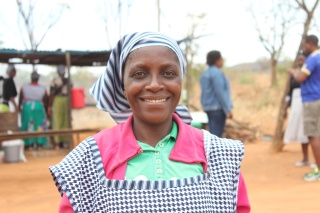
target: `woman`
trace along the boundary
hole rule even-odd
[[[2,97],[0,100],[0,113],[3,112],[10,112],[9,103],[11,102],[14,107],[16,113],[18,111],[18,107],[16,103],[15,98],[17,96],[17,92],[15,84],[13,78],[14,78],[16,74],[16,70],[14,65],[13,64],[9,64],[7,68],[6,73],[8,76],[8,78],[4,79],[2,91],[3,92]]]
[[[32,72],[31,77],[31,83],[23,85],[20,91],[19,100],[19,108],[21,112],[21,131],[44,131],[47,127],[47,120],[46,113],[48,98],[47,92],[45,86],[39,85],[38,82],[40,75],[36,72]],[[46,143],[46,137],[40,137],[36,138],[32,138],[24,139],[24,144],[27,149],[33,148],[34,145],[40,150]]]
[[[97,102],[97,107],[110,113],[118,124],[114,127],[103,131],[85,140],[76,148],[59,164],[49,168],[63,197],[60,206],[60,212],[236,212],[249,212],[250,208],[243,179],[239,174],[240,164],[243,154],[243,146],[241,142],[218,138],[205,131],[199,130],[185,123],[191,123],[190,115],[184,106],[178,105],[180,98],[182,86],[182,79],[185,72],[185,64],[182,52],[175,41],[163,34],[146,32],[128,35],[122,38],[113,50],[109,59],[106,72],[102,74],[91,90],[93,96]]]
[[[200,81],[202,93],[201,94],[201,102],[203,110],[207,114],[209,122],[209,132],[221,138],[225,127],[227,117],[228,118],[232,118],[232,105],[230,87],[229,82],[225,76],[221,69],[223,66],[223,59],[219,51],[210,51],[207,55],[207,61],[208,69],[204,71],[201,77]]]
[[[287,144],[291,142],[297,142],[297,141],[301,143],[302,156],[302,160],[294,164],[298,167],[305,166],[309,165],[308,149],[308,145],[309,141],[307,136],[304,135],[303,130],[303,106],[301,96],[300,84],[296,82],[292,76],[290,79],[290,88],[288,93],[286,97],[286,106],[285,113],[289,107],[291,108],[287,125],[284,136],[284,142]],[[297,58],[297,64],[300,69],[304,65],[306,58],[303,54],[299,54]]]
[[[65,65],[57,65],[57,72],[58,76],[53,79],[50,86],[50,93],[48,109],[48,115],[51,119],[52,127],[53,130],[59,130],[69,128],[69,123],[68,100],[69,102],[68,95],[68,79],[65,75]],[[61,147],[69,146],[66,144],[69,140],[69,135],[56,135],[52,138],[53,140],[55,150],[57,150]]]

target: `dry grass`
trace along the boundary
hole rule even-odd
[[[233,110],[234,118],[239,121],[249,123],[253,126],[257,126],[261,132],[273,135],[277,119],[280,101],[283,94],[285,80],[286,76],[283,74],[278,76],[279,81],[277,86],[270,87],[270,77],[268,73],[264,72],[259,72],[241,71],[237,72],[233,71],[228,71],[226,75],[230,82],[234,109]],[[194,84],[191,93],[191,98],[190,103],[195,107],[190,107],[191,111],[201,110],[200,97],[200,88],[199,84]]]

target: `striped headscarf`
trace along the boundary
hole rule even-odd
[[[176,41],[161,33],[157,32],[145,32],[141,33],[128,34],[118,41],[117,45],[113,49],[110,55],[107,65],[106,70],[99,78],[89,91],[97,103],[97,107],[102,110],[109,112],[111,116],[115,121],[117,123],[125,122],[132,112],[128,103],[124,95],[122,78],[124,65],[127,57],[131,52],[139,48],[158,45],[159,46],[165,46],[171,49],[178,57],[180,65],[182,78],[185,72],[185,60],[182,52]],[[187,107],[183,105],[179,104],[175,110],[175,113],[186,123],[190,124],[192,120],[191,116]]]

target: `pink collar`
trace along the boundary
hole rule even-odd
[[[136,141],[132,128],[132,124],[133,116],[131,115],[126,122],[120,124],[110,129],[102,131],[96,135],[94,137],[97,142],[101,155],[102,161],[107,178],[114,178],[123,179],[125,174],[127,162],[143,151]],[[185,124],[176,114],[173,114],[173,119],[177,124],[179,130],[176,142],[172,151],[170,154],[170,160],[192,164],[201,163],[206,173],[207,167],[206,157],[205,155],[202,131]]]

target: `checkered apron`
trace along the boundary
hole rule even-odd
[[[244,153],[243,144],[239,141],[219,138],[203,130],[206,155],[208,162],[208,169],[207,173],[193,177],[175,180],[156,181],[114,180],[107,179],[105,175],[99,150],[95,140],[91,136],[85,140],[69,154],[66,157],[62,162],[50,168],[52,175],[61,194],[65,192],[75,212],[110,212],[114,213],[127,212],[144,212],[148,213],[155,212],[208,212],[221,213],[236,212],[237,193],[240,164]]]

